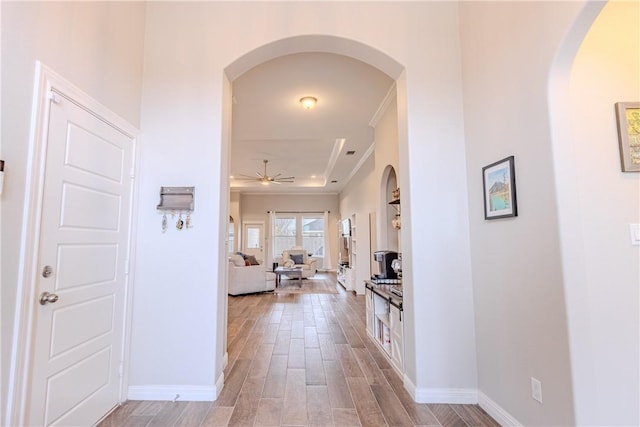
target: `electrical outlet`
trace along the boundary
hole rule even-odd
[[[540,403],[542,403],[542,387],[541,382],[537,379],[533,377],[531,377],[531,388],[532,398]]]

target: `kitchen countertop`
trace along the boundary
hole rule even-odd
[[[403,298],[391,292],[391,289],[395,287],[402,287],[402,285],[377,284],[369,280],[365,280],[365,287],[369,289],[376,294],[389,301],[393,305],[402,310]]]

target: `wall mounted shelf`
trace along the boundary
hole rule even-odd
[[[160,187],[160,202],[157,206],[157,209],[163,211],[175,211],[190,212],[194,210],[195,187]]]

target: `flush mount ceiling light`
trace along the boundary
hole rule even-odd
[[[311,109],[315,106],[317,102],[317,98],[309,96],[306,96],[300,99],[301,106],[302,105],[306,110]]]

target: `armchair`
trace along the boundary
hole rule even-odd
[[[300,247],[294,247],[291,249],[283,251],[282,258],[282,266],[291,266],[302,267],[302,278],[307,278],[316,274],[317,270],[317,262],[314,258],[309,257],[306,250]]]
[[[271,291],[275,289],[275,282],[273,278],[267,278],[267,271],[264,265],[246,265],[242,256],[236,255],[229,256],[228,269],[228,295],[237,295],[260,292]]]

